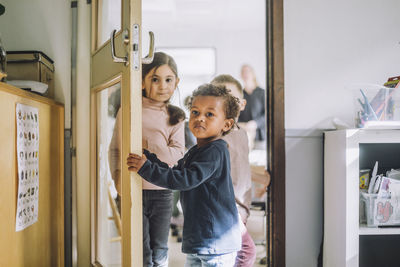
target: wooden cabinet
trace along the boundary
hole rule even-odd
[[[359,170],[367,168],[372,169],[376,160],[380,166],[378,173],[384,173],[392,168],[400,168],[400,130],[372,130],[352,129],[348,130],[329,131],[325,133],[324,148],[324,239],[323,254],[324,267],[384,266],[389,267],[399,266],[400,258],[400,227],[369,228],[359,222]]]
[[[64,107],[54,101],[0,82],[0,140],[1,144],[0,157],[0,266],[64,266],[64,130]],[[38,221],[20,232],[15,232],[18,185],[16,143],[16,103],[28,105],[38,109],[39,117],[39,180]]]

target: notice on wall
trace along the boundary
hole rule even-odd
[[[16,107],[17,135],[16,137],[17,141],[18,176],[18,192],[17,201],[16,224],[16,231],[20,231],[38,221],[39,179],[39,114],[37,108],[17,103]]]

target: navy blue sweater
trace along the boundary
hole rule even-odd
[[[201,147],[193,146],[178,163],[175,167],[171,168],[166,164],[157,159],[156,155],[144,150],[148,159],[138,172],[145,180],[162,187],[181,191],[180,195],[184,218],[182,252],[193,254],[222,254],[241,250],[241,237],[238,218],[238,212],[235,203],[233,187],[230,174],[230,165],[229,152],[225,141],[219,139]]]

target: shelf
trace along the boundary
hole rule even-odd
[[[400,253],[398,253],[400,241],[400,226],[388,227],[368,227],[359,223],[360,210],[359,191],[359,175],[361,169],[372,169],[376,161],[379,161],[378,174],[383,173],[392,168],[400,168],[400,130],[369,130],[351,129],[325,132],[324,147],[324,236],[323,256],[324,266],[331,267],[343,266],[352,267],[400,266]]]
[[[367,227],[367,225],[363,224],[362,223],[359,227],[359,235],[400,235],[400,226],[388,227]]]

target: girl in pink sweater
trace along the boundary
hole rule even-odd
[[[184,132],[184,123],[185,113],[179,108],[170,104],[169,101],[178,85],[179,81],[176,63],[172,57],[162,52],[155,52],[152,64],[142,64],[142,128],[143,148],[157,155],[159,159],[172,166],[183,157],[185,149]],[[172,211],[173,194],[171,190],[157,186],[148,182],[143,179],[142,185],[143,213],[143,267],[162,266],[168,266],[168,241],[170,222]],[[110,165],[112,175],[119,195],[121,191],[118,170],[120,171],[120,163],[118,138],[113,136],[110,147],[110,163],[115,163]],[[116,127],[121,127],[121,112],[118,112],[116,120]],[[120,133],[119,129],[114,129],[114,136]],[[119,157],[111,157],[116,154]],[[113,169],[112,166],[118,166]]]
[[[162,52],[156,52],[152,63],[147,65],[142,65],[142,81],[143,95],[142,110],[143,126],[142,130],[143,134],[143,148],[157,155],[159,159],[173,166],[179,159],[183,157],[185,149],[184,134],[184,123],[185,113],[179,108],[169,104],[170,99],[178,85],[179,81],[176,63],[172,57]],[[168,239],[170,222],[172,211],[173,192],[150,183],[144,180],[142,184],[143,191],[143,266],[168,266]]]

